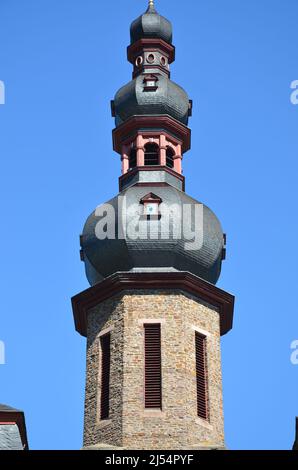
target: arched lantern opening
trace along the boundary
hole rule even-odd
[[[157,144],[153,143],[149,143],[145,145],[145,153],[144,158],[145,166],[152,166],[159,165],[159,148]]]

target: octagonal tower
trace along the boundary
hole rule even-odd
[[[132,80],[117,92],[111,106],[116,127],[113,132],[113,145],[121,160],[121,175],[119,179],[119,194],[97,209],[88,217],[81,236],[81,258],[85,265],[86,274],[91,287],[72,299],[76,329],[87,338],[87,368],[84,439],[84,447],[98,449],[179,449],[224,448],[221,372],[220,337],[232,328],[234,297],[216,287],[225,253],[226,238],[215,214],[206,206],[185,193],[185,180],[182,169],[183,156],[190,148],[190,130],[187,126],[192,109],[192,102],[185,91],[170,79],[170,65],[175,59],[171,23],[156,12],[154,1],[150,0],[147,11],[131,24],[131,43],[128,49],[128,59],[133,65]]]

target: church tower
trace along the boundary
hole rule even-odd
[[[131,42],[126,54],[133,68],[131,81],[117,92],[111,104],[115,125],[113,132],[113,148],[120,156],[122,166],[119,181],[119,194],[93,212],[86,221],[81,239],[81,258],[85,265],[86,275],[91,287],[72,299],[76,330],[87,339],[87,363],[84,434],[84,448],[105,449],[219,449],[225,447],[222,396],[220,337],[232,329],[234,296],[216,287],[225,253],[226,238],[217,218],[209,208],[186,194],[182,165],[184,155],[190,148],[191,132],[187,124],[192,111],[192,102],[185,91],[170,79],[170,65],[175,59],[171,23],[157,12],[154,3],[150,0],[147,11],[133,22],[130,29]]]

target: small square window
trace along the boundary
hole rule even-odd
[[[157,83],[158,81],[158,77],[154,75],[146,75],[143,82],[144,84],[144,91],[156,91],[158,87]]]
[[[151,203],[145,203],[144,206],[144,215],[151,216],[157,216],[159,213],[159,204],[154,202],[149,202]]]
[[[147,219],[150,220],[154,220],[162,218],[159,210],[159,207],[162,202],[161,198],[152,193],[149,193],[141,199],[140,204],[144,205],[143,206],[143,213],[142,217]]]

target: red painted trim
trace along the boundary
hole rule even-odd
[[[151,203],[156,203],[160,204],[162,203],[162,199],[158,196],[151,192],[147,194],[140,200],[141,205],[142,204]]]
[[[218,309],[220,317],[221,336],[231,330],[233,324],[234,296],[224,291],[196,276],[187,272],[145,273],[119,272],[77,295],[72,298],[72,306],[76,330],[83,336],[87,336],[87,318],[89,310],[104,301],[125,291],[144,290],[148,289],[153,290],[176,290],[186,292],[209,303]]]
[[[134,186],[141,187],[166,187],[170,186],[169,183],[163,182],[139,182],[134,185]],[[183,190],[184,192],[184,189]]]
[[[118,127],[114,129],[112,133],[113,139],[113,147],[115,151],[121,155],[122,153],[122,145],[130,139],[134,138],[138,135],[144,135],[144,132],[148,132],[158,135],[162,133],[169,132],[172,138],[176,136],[179,141],[181,141],[183,154],[185,153],[190,149],[191,143],[191,130],[186,126],[175,119],[167,115],[155,115],[151,116],[133,116]],[[140,130],[144,128],[144,131]]]
[[[0,425],[16,425],[16,422],[0,422]]]
[[[182,147],[183,142],[182,140],[165,131],[161,130],[156,131],[148,130],[136,130],[134,135],[129,137],[124,142],[123,140],[122,145],[128,145],[132,144],[136,140],[137,136],[141,135],[143,137],[152,137],[157,139],[161,138],[159,137],[164,135],[168,142],[172,143],[174,145],[181,145]]]
[[[150,52],[152,49],[160,51],[161,53],[165,53],[168,57],[169,63],[170,65],[175,59],[175,47],[169,44],[161,39],[148,38],[144,39],[141,39],[127,48],[127,57],[128,61],[134,64],[136,59],[139,54],[140,56],[140,51]]]

